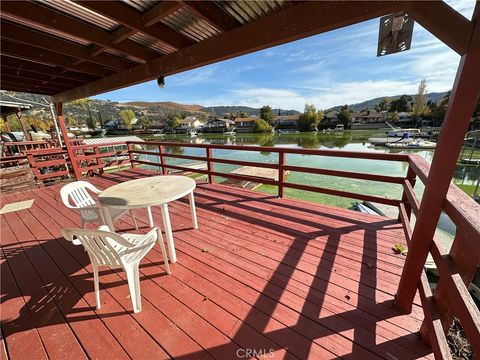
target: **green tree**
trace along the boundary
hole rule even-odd
[[[181,118],[180,114],[176,111],[172,111],[167,114],[167,118],[166,123],[171,129],[173,129],[179,126],[179,122]]]
[[[91,111],[90,108],[87,108],[88,114],[88,118],[87,116],[86,123],[87,125],[90,129],[95,130],[97,126],[97,122],[96,120],[93,116]]]
[[[266,105],[260,108],[260,118],[267,122],[269,125],[273,125],[274,124],[274,120],[275,118],[271,107],[267,105]]]
[[[397,123],[399,119],[398,113],[396,110],[394,113],[393,111],[392,118],[393,123]]]
[[[324,115],[322,111],[318,111],[313,104],[305,104],[304,113],[299,116],[298,124],[300,131],[314,131],[317,127],[319,122],[323,119]]]
[[[347,106],[344,106],[338,114],[337,116],[339,121],[343,124],[345,129],[350,129],[352,124],[352,114],[351,110],[349,110]]]
[[[379,103],[375,105],[375,110],[378,112],[385,111],[389,109],[389,104],[390,106],[391,99],[384,97],[384,99],[383,97]]]
[[[390,106],[390,111],[392,112],[396,111],[401,112],[408,112],[410,109],[410,103],[412,99],[411,96],[407,95],[401,95],[399,99],[391,101]]]
[[[136,124],[141,127],[141,128],[146,129],[152,124],[152,121],[148,119],[144,116],[140,118]]]
[[[123,124],[130,130],[132,129],[134,124],[133,121],[135,117],[135,113],[132,110],[128,109],[124,109],[126,110],[121,110],[119,114],[121,119],[122,119]]]
[[[418,123],[419,118],[423,115],[427,107],[426,104],[427,104],[426,99],[425,93],[426,91],[426,83],[425,79],[422,79],[418,87],[418,91],[413,100],[412,109],[412,116],[416,123]]]
[[[272,128],[272,126],[264,120],[262,119],[256,119],[253,126],[253,131],[256,133],[266,133],[271,132]]]
[[[98,121],[100,125],[101,128],[103,129],[105,127],[105,123],[101,114],[101,111],[98,111]]]

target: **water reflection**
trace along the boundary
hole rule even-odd
[[[374,130],[357,130],[340,133],[309,132],[305,133],[246,134],[242,133],[233,135],[213,134],[200,134],[194,138],[188,135],[166,135],[162,137],[151,138],[146,140],[184,142],[195,144],[201,144],[253,145],[264,146],[281,146],[310,149],[337,149],[389,153],[415,153],[421,155],[430,163],[433,157],[434,150],[411,149],[407,150],[389,149],[384,147],[371,145],[367,140],[374,135],[379,135],[382,131]],[[459,165],[455,172],[453,181],[469,194],[480,177],[480,167]],[[389,168],[383,167],[375,162],[369,161],[364,163],[359,171],[375,173],[405,173],[408,165],[404,163],[398,163],[395,168]],[[266,160],[273,155],[269,152],[248,152],[240,154],[234,152],[228,156],[238,157],[246,160],[259,161]],[[167,153],[193,155],[203,155],[205,150],[170,147],[166,147]],[[358,161],[353,162],[348,159],[342,159],[343,166],[348,170],[355,171]],[[318,166],[337,167],[336,164],[322,162],[318,161]]]

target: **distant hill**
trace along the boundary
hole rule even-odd
[[[245,112],[250,116],[259,115],[261,109],[244,106],[229,106],[231,105],[205,107],[201,105],[193,104],[183,104],[172,102],[148,102],[144,101],[124,102],[118,102],[107,100],[96,100],[92,99],[89,106],[93,117],[98,117],[99,112],[105,122],[119,118],[119,111],[126,109],[131,109],[135,112],[137,116],[145,116],[150,119],[155,120],[163,120],[171,111],[177,111],[185,115],[197,116],[204,119],[209,116],[214,115],[220,117],[227,113],[232,113]],[[11,92],[4,92],[7,94],[33,103],[34,109],[28,113],[41,117],[50,118],[50,113],[43,96],[30,94]],[[64,116],[72,116],[79,120],[86,119],[88,115],[87,111],[81,107],[66,103],[64,107]],[[355,111],[359,111],[365,108],[373,108],[385,97],[380,97],[354,104],[347,105]],[[426,94],[427,100],[432,100],[436,102],[444,97],[448,93],[444,92],[433,92]],[[274,115],[294,115],[301,113],[295,110],[273,109]],[[401,95],[387,97],[393,100],[398,99]],[[336,109],[340,109],[342,105],[339,105],[327,110]],[[44,98],[49,101],[49,97]]]
[[[386,96],[380,97],[353,104],[348,104],[348,107],[355,111],[359,111],[366,108],[372,109]],[[444,98],[447,92],[433,92],[431,93],[427,93],[426,96],[427,101],[432,100],[436,102],[441,99]],[[393,96],[388,96],[387,98],[394,100],[398,99],[402,95],[397,95]],[[343,105],[339,105],[327,110],[339,110]],[[416,95],[410,95],[412,98]]]
[[[222,115],[226,113],[231,113],[246,112],[250,116],[254,115],[258,116],[260,113],[260,108],[255,108],[244,106],[213,106],[211,107],[204,108],[204,110],[211,114],[213,113],[218,115]],[[273,113],[277,116],[280,110],[280,115],[293,115],[300,114],[300,112],[295,110],[285,110],[276,108],[278,109],[273,109]]]

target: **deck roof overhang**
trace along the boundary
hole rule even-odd
[[[473,27],[473,23],[442,2],[386,1],[341,1],[301,2],[276,0],[227,2],[211,1],[172,1],[146,2],[128,0],[108,2],[96,1],[57,1],[46,0],[39,2],[1,1],[1,88],[5,90],[51,95],[56,103],[94,95],[184,71],[349,25],[404,9],[417,21],[458,53],[463,54],[467,51]]]

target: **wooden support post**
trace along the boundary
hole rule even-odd
[[[131,165],[132,168],[136,168],[135,161],[132,148],[132,144],[128,143],[127,144],[127,148]]]
[[[161,166],[162,171],[162,175],[167,175],[169,174],[168,169],[164,166],[166,165],[166,161],[164,155],[165,151],[164,150],[164,146],[162,145],[158,145],[159,158]]]
[[[212,148],[208,146],[206,148],[207,165],[208,175],[208,180],[210,184],[213,184],[214,182],[214,177],[212,173],[213,171],[213,165],[211,160],[212,158]]]
[[[63,113],[63,103],[56,103],[55,105],[57,114],[58,124],[60,128],[63,139],[71,165],[71,169],[74,175],[77,180],[81,179],[82,175],[81,168],[76,160],[75,151],[72,147],[72,145],[68,137],[67,131],[64,120]]]
[[[461,59],[452,91],[450,97],[447,110],[423,196],[412,237],[411,244],[403,270],[398,289],[396,300],[396,305],[401,309],[407,312],[411,312],[413,301],[420,279],[433,239],[434,234],[445,200],[463,143],[480,89],[480,72],[477,67],[480,62],[480,25],[477,21],[473,30],[468,51]],[[473,21],[479,16],[477,12]]]
[[[18,119],[22,130],[27,141],[32,141],[32,137],[29,132],[26,126],[25,118],[24,117],[20,110],[19,109],[16,113],[16,115]]]
[[[283,167],[285,162],[285,153],[282,151],[278,152],[279,158],[278,162],[279,164],[278,177],[279,181],[278,190],[278,196],[279,198],[283,198],[284,194],[284,185],[283,187],[284,181],[285,171]]]

